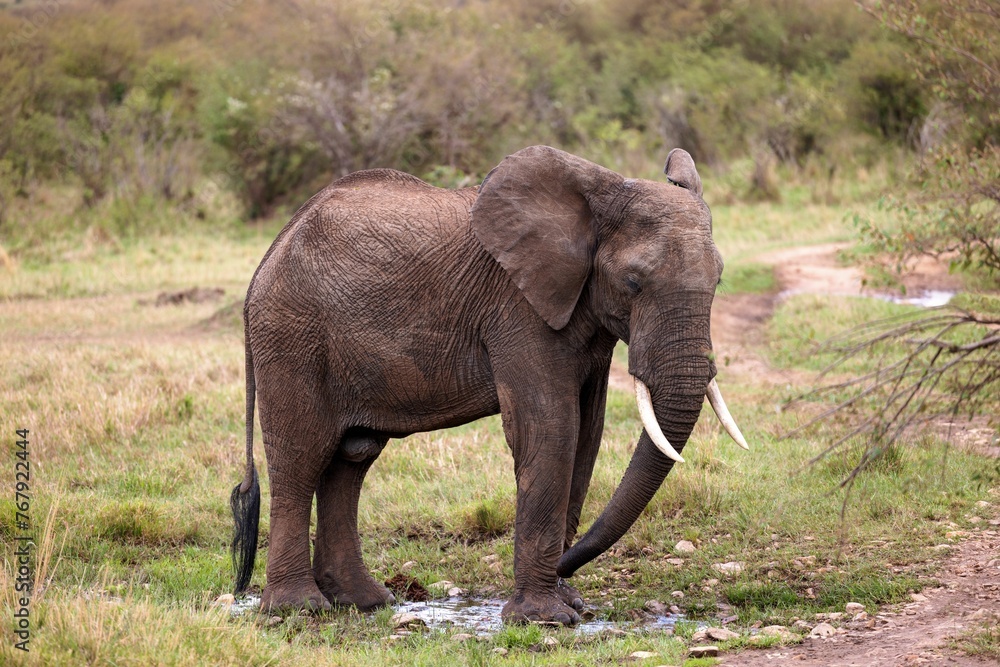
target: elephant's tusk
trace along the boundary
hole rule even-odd
[[[654,444],[664,455],[676,462],[683,463],[684,459],[669,443],[657,422],[648,387],[640,380],[634,377],[635,391],[638,410],[643,425],[647,433]]]
[[[712,407],[723,426],[728,433],[737,444],[744,449],[749,450],[749,446],[728,409],[717,384],[715,379],[713,378],[708,385],[706,394]]]

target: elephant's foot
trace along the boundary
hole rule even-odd
[[[315,580],[310,578],[284,584],[266,585],[262,595],[261,606],[262,610],[275,612],[280,611],[305,610],[318,611],[330,611],[332,607],[330,603],[317,587]]]
[[[554,622],[569,626],[575,625],[580,622],[581,618],[575,609],[563,602],[560,595],[555,590],[539,593],[517,590],[511,600],[506,603],[502,611],[502,618],[505,623]]]
[[[569,585],[561,577],[557,580],[556,591],[560,599],[567,605],[578,611],[583,611],[585,604],[581,595],[576,589]]]
[[[352,606],[364,612],[390,605],[395,603],[396,599],[390,590],[376,581],[365,572],[363,576],[355,577],[339,583],[327,574],[318,578],[319,586],[324,596],[337,606]]]

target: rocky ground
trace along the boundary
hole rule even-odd
[[[802,619],[797,629],[765,628],[761,632],[778,634],[809,630],[802,643],[779,648],[743,651],[726,655],[721,664],[751,667],[782,664],[824,667],[871,666],[887,667],[930,664],[955,665],[996,665],[993,660],[966,655],[955,645],[954,638],[971,629],[1000,621],[1000,520],[982,520],[982,530],[954,535],[959,541],[941,549],[948,553],[935,577],[940,585],[913,595],[912,602],[897,610],[886,610],[873,616],[853,608],[831,618]],[[873,294],[863,283],[860,269],[842,266],[836,259],[842,243],[785,249],[762,256],[757,261],[773,265],[780,290],[777,295],[739,295],[718,297],[713,314],[713,340],[720,353],[730,357],[729,369],[737,373],[749,373],[759,380],[782,385],[795,380],[796,372],[772,369],[754,350],[763,341],[763,327],[779,300],[789,294],[806,293],[849,295]],[[905,281],[909,295],[925,290],[950,290],[958,287],[955,277],[949,274],[945,265],[924,259]],[[980,453],[996,456],[999,448],[993,446]],[[955,440],[960,447],[968,439],[960,434]]]

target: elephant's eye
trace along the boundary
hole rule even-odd
[[[630,294],[634,296],[639,294],[642,290],[642,288],[638,281],[632,276],[625,277],[625,284],[626,288]]]

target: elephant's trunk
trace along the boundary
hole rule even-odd
[[[643,326],[642,316],[634,312],[635,324],[629,349],[630,371],[637,380],[637,392],[649,392],[655,416],[643,415],[648,428],[644,428],[626,472],[606,508],[584,536],[563,554],[557,567],[559,576],[567,577],[608,549],[629,530],[661,485],[674,463],[666,454],[677,460],[698,418],[705,399],[707,385],[714,375],[709,332],[710,294],[693,296],[665,312],[655,313],[652,326]],[[660,443],[654,443],[649,430]]]
[[[655,494],[675,463],[662,453],[644,429],[630,463],[620,483],[607,506],[585,535],[563,554],[557,566],[559,576],[569,578],[578,569],[598,556],[609,548],[628,531]],[[678,451],[682,450],[697,419],[704,395],[697,398],[697,407],[685,410],[669,422],[660,420],[664,433]]]

